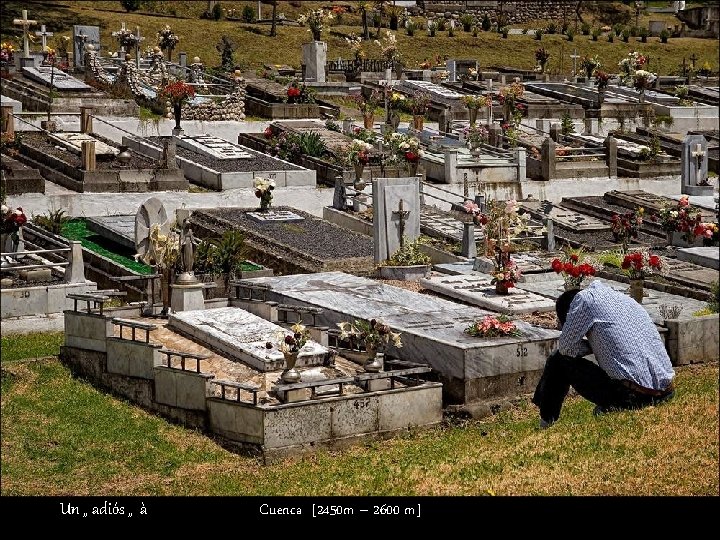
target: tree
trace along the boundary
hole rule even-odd
[[[223,35],[220,42],[216,46],[216,50],[221,53],[221,66],[224,71],[230,71],[234,70],[235,66],[233,55],[236,47],[234,43],[227,36]]]
[[[138,11],[140,8],[142,3],[141,0],[121,0],[121,5],[128,13],[134,11]]]
[[[270,34],[271,37],[275,37],[277,34],[276,25],[277,27],[277,0],[273,0],[272,3],[272,23],[271,27]]]

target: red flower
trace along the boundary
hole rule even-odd
[[[264,134],[265,138],[272,138],[273,134],[273,131],[271,127],[269,126],[264,130]]]
[[[627,255],[623,260],[622,265],[621,263],[621,268],[625,270],[629,269],[631,265],[631,261]]]
[[[551,269],[557,273],[561,273],[563,270],[563,264],[560,260],[556,258],[551,263]]]
[[[683,207],[687,206],[689,205],[689,201],[687,197],[682,197],[678,202],[678,206]]]
[[[290,97],[299,97],[301,93],[300,89],[296,87],[289,87],[287,91],[287,96]]]
[[[417,153],[410,151],[409,151],[405,153],[405,156],[406,160],[413,163],[418,161],[420,157]]]
[[[570,273],[573,268],[573,267],[572,263],[568,262],[567,262],[563,264],[563,271],[567,273]]]
[[[570,270],[570,272],[569,272],[572,277],[576,278],[581,276],[581,272],[579,267],[575,266],[573,266]]]
[[[575,263],[579,261],[579,256],[576,254],[571,254],[570,257],[571,262]]]
[[[649,264],[651,267],[658,268],[658,270],[661,266],[661,259],[657,255],[653,255],[649,257]]]

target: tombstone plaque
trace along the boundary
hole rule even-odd
[[[160,200],[152,196],[144,202],[140,207],[135,217],[135,243],[136,251],[140,256],[144,256],[148,252],[150,245],[149,235],[153,226],[158,224],[161,234],[166,235],[170,232],[171,224],[168,218],[166,210]]]
[[[373,179],[373,202],[374,216],[373,221],[375,262],[380,262],[388,259],[400,248],[403,237],[411,241],[416,239],[420,233],[420,208],[419,181],[417,177],[384,179]]]
[[[327,43],[320,41],[313,41],[309,43],[303,44],[302,48],[303,56],[303,63],[305,67],[305,77],[309,80],[322,83],[326,82],[325,66],[327,61]]]
[[[687,135],[683,141],[682,145],[681,158],[682,167],[681,174],[682,178],[681,193],[689,195],[712,195],[714,188],[708,181],[708,168],[707,141],[703,135]]]
[[[100,51],[100,30],[98,26],[73,25],[73,59],[75,67],[84,67],[84,61],[85,45],[93,45],[95,51],[99,53]]]

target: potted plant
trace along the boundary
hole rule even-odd
[[[472,125],[464,129],[463,134],[465,140],[473,155],[479,155],[479,148],[488,142],[489,133],[487,129],[481,126]]]
[[[345,159],[347,164],[353,166],[355,171],[355,177],[356,183],[361,181],[364,168],[369,161],[369,153],[373,146],[368,143],[355,138],[345,154]]]
[[[596,272],[595,265],[589,262],[583,249],[581,248],[576,250],[569,248],[565,248],[562,259],[556,258],[552,260],[551,265],[552,270],[559,274],[562,274],[564,279],[564,290],[581,289],[584,278],[594,276]]]
[[[322,9],[314,9],[305,14],[301,15],[298,19],[298,23],[302,26],[308,26],[308,30],[311,32],[314,41],[321,41],[321,33],[324,28],[333,18],[332,12]]]
[[[260,211],[265,212],[269,209],[273,198],[273,191],[275,188],[275,180],[259,177],[255,177],[253,183],[255,196],[260,199]]]
[[[522,334],[513,322],[505,315],[487,315],[473,322],[463,331],[467,334],[474,337],[489,338],[511,336],[521,336]]]
[[[167,25],[157,33],[158,46],[159,46],[161,50],[168,50],[168,61],[171,61],[172,52],[179,42],[180,38],[172,31],[170,26]]]
[[[183,131],[180,125],[182,106],[191,100],[195,95],[195,90],[193,86],[183,81],[179,80],[163,86],[158,94],[158,99],[167,101],[172,105],[175,122],[176,124],[174,129],[177,131]]]
[[[409,107],[413,116],[413,128],[417,131],[423,131],[424,116],[427,112],[430,101],[430,96],[428,93],[418,90],[413,93],[413,97],[409,101]]]
[[[621,265],[622,270],[628,275],[630,282],[629,295],[639,303],[642,303],[643,295],[644,278],[656,271],[662,270],[662,263],[660,257],[653,255],[647,250],[642,250],[632,253],[626,254]]]
[[[20,231],[21,227],[27,223],[27,219],[21,206],[13,210],[4,204],[0,208],[0,213],[2,221],[0,223],[0,252],[11,253],[16,252],[19,245]]]
[[[535,50],[535,58],[540,68],[540,73],[545,73],[545,68],[551,54],[543,47],[541,47]]]
[[[599,104],[602,105],[604,98],[604,94],[607,87],[609,83],[609,74],[604,71],[597,69],[595,72],[595,84],[597,85],[598,91]]]
[[[400,110],[405,106],[407,99],[404,94],[394,91],[389,93],[388,101],[389,111],[389,115],[388,120],[394,131],[397,130],[400,120]]]
[[[388,65],[394,68],[398,80],[402,74],[402,66],[400,62],[400,54],[397,45],[396,35],[389,31],[386,31],[384,37],[380,40],[374,40],[374,42],[380,49],[380,56],[386,61]]]
[[[337,324],[341,331],[340,340],[349,342],[351,348],[364,346],[367,358],[364,367],[366,371],[375,372],[380,371],[382,365],[377,358],[377,353],[386,349],[388,345],[392,344],[395,348],[402,348],[401,333],[392,332],[392,328],[376,318],[368,321],[362,320],[355,320],[353,324],[346,321]]]
[[[369,96],[367,98],[361,94],[361,95],[355,97],[356,104],[363,116],[365,129],[373,130],[373,128],[375,109],[379,106],[381,99],[380,93],[377,89],[373,89]]]
[[[712,242],[717,226],[712,223],[702,223],[702,210],[691,206],[687,195],[681,197],[677,203],[673,204],[664,203],[658,215],[650,216],[653,221],[659,219],[662,227],[667,233],[667,240],[669,245],[686,247],[703,245],[703,240],[708,239]]]
[[[593,57],[589,56],[583,56],[580,63],[580,67],[585,73],[587,81],[590,81],[592,77],[594,72],[601,67],[601,63],[599,60],[597,54]]]
[[[304,325],[298,322],[291,327],[291,333],[287,335],[284,331],[278,335],[277,348],[283,354],[285,362],[285,368],[281,375],[281,380],[286,383],[290,384],[300,382],[301,376],[299,372],[295,367],[300,352],[306,344],[309,338],[309,332]]]
[[[481,108],[489,106],[488,103],[492,99],[490,95],[480,96],[470,95],[466,95],[461,98],[461,101],[468,107],[470,123],[473,127],[477,119],[478,111]]]
[[[614,214],[611,219],[611,230],[615,242],[621,242],[624,254],[628,249],[628,244],[631,238],[637,238],[640,227],[642,223],[644,211],[643,207],[638,207],[633,210],[627,212],[622,215]]]
[[[645,93],[647,89],[651,88],[657,78],[656,74],[650,72],[645,70],[636,70],[633,76],[633,87],[640,92],[639,101],[640,103],[644,103],[645,99]]]
[[[419,140],[416,137],[404,135],[397,141],[397,148],[400,156],[407,163],[410,176],[415,176],[417,173],[418,165],[419,161],[423,154],[421,149]]]
[[[496,245],[496,254],[494,260],[494,269],[492,274],[491,284],[495,284],[495,292],[499,295],[505,295],[509,294],[509,289],[515,286],[521,276],[521,272],[518,266],[512,259],[510,253],[509,245],[504,246]]]
[[[426,276],[430,270],[431,258],[421,251],[419,240],[410,241],[404,237],[400,247],[392,256],[379,267],[379,275],[381,279],[408,281],[416,281]]]

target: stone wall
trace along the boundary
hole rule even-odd
[[[418,1],[417,5],[427,13],[444,13],[447,19],[454,15],[467,14],[475,15],[482,19],[486,14],[492,23],[496,23],[501,15],[505,17],[505,24],[514,24],[537,20],[549,21],[554,20],[562,20],[564,16],[569,21],[573,21],[577,2],[573,0],[511,0],[502,2],[496,1],[462,0],[434,0],[430,1]]]

